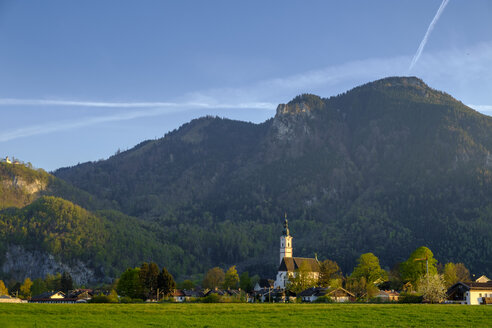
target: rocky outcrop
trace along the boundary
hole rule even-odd
[[[27,194],[31,195],[46,189],[46,183],[45,183],[40,180],[36,179],[31,182],[27,181],[20,177],[16,176],[11,179],[7,180],[6,179],[1,181],[1,182],[6,188],[19,189],[26,193]]]
[[[280,104],[277,108],[276,114],[273,121],[272,127],[276,137],[279,140],[291,141],[297,137],[304,135],[309,135],[310,131],[309,126],[306,122],[314,117],[308,105],[304,103],[299,103],[295,104]]]
[[[89,283],[97,280],[95,271],[79,260],[75,260],[71,263],[64,263],[57,261],[53,255],[39,250],[29,250],[22,246],[16,245],[9,245],[7,249],[1,269],[2,272],[10,275],[21,281],[28,277],[32,279],[41,277],[43,278],[48,274],[53,274],[65,272],[70,273],[74,282],[80,285]]]

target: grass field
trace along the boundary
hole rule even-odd
[[[0,327],[140,327],[144,326],[157,327],[288,327],[325,327],[330,326],[355,327],[490,327],[492,323],[492,306],[438,305],[406,304],[286,304],[53,304],[0,304]]]

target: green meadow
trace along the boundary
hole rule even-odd
[[[492,306],[439,305],[417,304],[0,304],[0,327],[167,327],[325,327],[329,326],[348,327],[482,327],[491,326]]]

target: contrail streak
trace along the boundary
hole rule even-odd
[[[414,57],[413,58],[411,63],[409,67],[409,71],[411,71],[414,66],[419,59],[426,44],[429,36],[445,8],[449,1],[450,0],[443,0],[436,14],[430,24],[424,36]]]
[[[163,108],[236,108],[275,109],[275,104],[265,102],[239,103],[222,103],[186,102],[179,103],[175,102],[103,102],[87,101],[65,100],[33,99],[0,98],[0,106],[64,106],[87,107],[112,108],[154,108],[158,107]]]

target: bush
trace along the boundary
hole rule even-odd
[[[143,303],[143,300],[139,298],[133,298],[126,296],[120,298],[120,303]]]
[[[314,302],[315,303],[332,303],[334,302],[332,298],[328,296],[320,296],[322,297],[318,297]]]
[[[422,303],[423,298],[422,295],[414,293],[401,293],[399,299],[398,303]]]
[[[219,295],[215,294],[210,294],[207,296],[202,298],[202,302],[205,303],[219,303],[221,301],[221,297]]]
[[[89,301],[92,303],[110,303],[110,298],[107,296],[103,294],[100,294],[95,296]]]
[[[239,296],[221,296],[219,300],[220,303],[241,303],[245,302],[245,298],[244,300]]]

